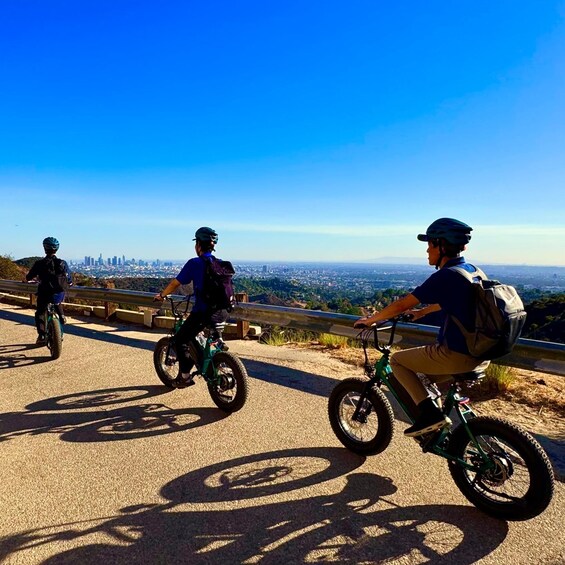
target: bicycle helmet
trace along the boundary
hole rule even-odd
[[[433,222],[427,229],[425,234],[420,234],[416,237],[421,241],[439,240],[444,239],[448,244],[455,245],[465,245],[470,241],[471,237],[470,233],[473,228],[458,220],[450,218],[440,218]]]
[[[56,238],[52,237],[48,237],[43,240],[43,247],[46,253],[55,253],[59,248],[59,242]]]
[[[216,244],[218,241],[218,235],[216,231],[211,228],[207,227],[201,227],[195,232],[195,236],[194,240],[200,242]]]

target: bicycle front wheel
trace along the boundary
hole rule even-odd
[[[176,379],[179,375],[180,370],[175,348],[172,340],[168,337],[164,337],[159,340],[155,347],[153,357],[154,365],[157,375],[161,381],[167,388],[174,389],[173,380]]]
[[[474,466],[474,470],[466,468],[456,461],[449,461],[450,472],[457,486],[469,501],[489,515],[506,520],[525,520],[535,517],[545,510],[552,499],[554,486],[554,473],[550,462],[544,450],[530,434],[516,425],[498,418],[486,417],[478,417],[467,422],[477,444],[471,438],[462,424],[456,428],[449,443],[449,453]],[[481,452],[485,454],[489,465],[487,465]]]
[[[240,359],[231,353],[220,351],[214,355],[211,362],[212,366],[208,369],[206,378],[210,395],[215,404],[221,409],[230,413],[240,410],[244,405],[247,399],[249,390],[249,381],[246,369]]]
[[[59,320],[54,315],[47,323],[47,330],[46,334],[47,342],[48,349],[50,350],[52,359],[58,359],[62,352],[62,335],[61,326]]]
[[[336,436],[343,445],[353,452],[364,455],[370,455],[379,453],[386,449],[392,440],[394,428],[394,413],[389,401],[381,390],[377,388],[372,388],[360,407],[359,405],[362,394],[367,385],[367,381],[361,378],[355,377],[343,380],[333,390],[330,396],[328,406],[328,414],[331,426]]]

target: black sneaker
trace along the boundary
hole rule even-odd
[[[62,325],[65,325],[67,321],[66,317],[65,316],[61,316],[60,321]]]
[[[47,345],[46,344],[46,338],[45,334],[39,334],[36,341],[36,345],[41,346]]]
[[[175,388],[185,388],[194,385],[195,383],[192,375],[186,376],[184,376],[181,374],[171,382]]]
[[[404,435],[408,437],[414,437],[426,434],[440,429],[451,424],[451,420],[440,412],[432,416],[424,414],[414,422],[415,423],[404,431]]]
[[[418,408],[420,409],[420,415],[416,420],[414,424],[405,430],[404,435],[410,437],[414,437],[433,432],[451,424],[451,420],[443,414],[431,398],[428,398],[418,404]]]

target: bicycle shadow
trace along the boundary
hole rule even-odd
[[[43,564],[96,564],[104,562],[115,564],[170,563],[295,563],[336,561],[340,563],[379,563],[397,560],[438,564],[472,564],[491,553],[507,538],[507,523],[495,520],[468,506],[440,505],[401,507],[386,499],[398,490],[390,478],[355,471],[364,459],[339,448],[311,448],[265,453],[241,458],[193,471],[165,485],[160,493],[167,501],[161,504],[140,504],[123,508],[115,515],[87,521],[63,524],[21,532],[0,541],[0,560],[26,550],[35,552],[48,545],[51,556],[43,560]],[[345,484],[340,492],[329,494],[322,484],[345,475]],[[205,506],[226,496],[232,503],[209,512]],[[302,498],[280,502],[283,493],[302,489]],[[247,500],[249,495],[257,501],[257,496],[264,497],[260,504],[234,506],[234,502]],[[87,535],[103,540],[88,544]],[[186,508],[196,497],[200,502]],[[211,499],[205,494],[211,490]]]
[[[146,386],[142,387],[127,387],[89,391],[43,400],[26,406],[26,412],[0,413],[0,442],[27,435],[58,434],[61,440],[71,442],[103,442],[129,440],[178,432],[212,424],[228,416],[216,408],[198,408],[172,409],[163,403],[153,402],[140,403],[141,400],[155,398],[170,391],[164,387],[158,386]],[[113,409],[105,408],[113,404],[120,405]]]
[[[23,352],[42,349],[46,346],[43,345],[34,344],[13,344],[0,346],[0,370],[11,369],[51,361],[52,359],[48,350],[46,349],[47,353],[43,356],[30,356],[23,353]]]

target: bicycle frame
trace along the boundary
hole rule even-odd
[[[208,331],[204,345],[203,345],[195,338],[196,347],[200,347],[203,353],[201,365],[198,359],[193,359],[197,370],[196,374],[202,376],[208,382],[213,384],[218,382],[219,378],[217,374],[216,368],[212,362],[212,357],[220,350],[213,346],[214,340]],[[166,297],[171,304],[171,310],[175,319],[175,322],[170,333],[172,339],[180,329],[188,312],[189,301],[189,297],[181,302],[186,302],[186,306],[183,312],[179,307],[180,303],[177,306],[172,298]],[[207,373],[211,365],[214,377],[210,378]]]
[[[363,346],[365,358],[364,371],[369,380],[359,399],[358,403],[353,415],[353,419],[360,420],[362,411],[369,392],[374,387],[380,387],[384,384],[394,397],[412,424],[415,422],[415,416],[403,401],[389,377],[393,374],[390,364],[391,347],[393,343],[397,325],[401,321],[409,321],[406,317],[400,316],[389,320],[386,325],[375,326],[361,331],[359,335]],[[444,415],[448,415],[455,410],[470,439],[477,450],[483,463],[480,467],[470,464],[466,461],[451,454],[445,449],[445,441],[451,433],[449,426],[427,436],[414,438],[419,442],[424,452],[431,452],[452,461],[456,461],[460,465],[474,472],[484,472],[494,467],[494,463],[489,459],[468,426],[468,420],[476,416],[469,404],[469,399],[461,397],[459,386],[452,382],[440,407]],[[375,347],[382,355],[372,366],[369,361],[367,353],[369,337],[372,333]],[[378,331],[390,331],[389,343],[380,343],[378,337]]]
[[[50,325],[56,322],[59,323],[61,330],[61,335],[65,334],[64,333],[63,326],[60,321],[59,317],[55,309],[55,304],[49,302],[44,313],[45,327],[45,332],[47,335],[49,326]]]

